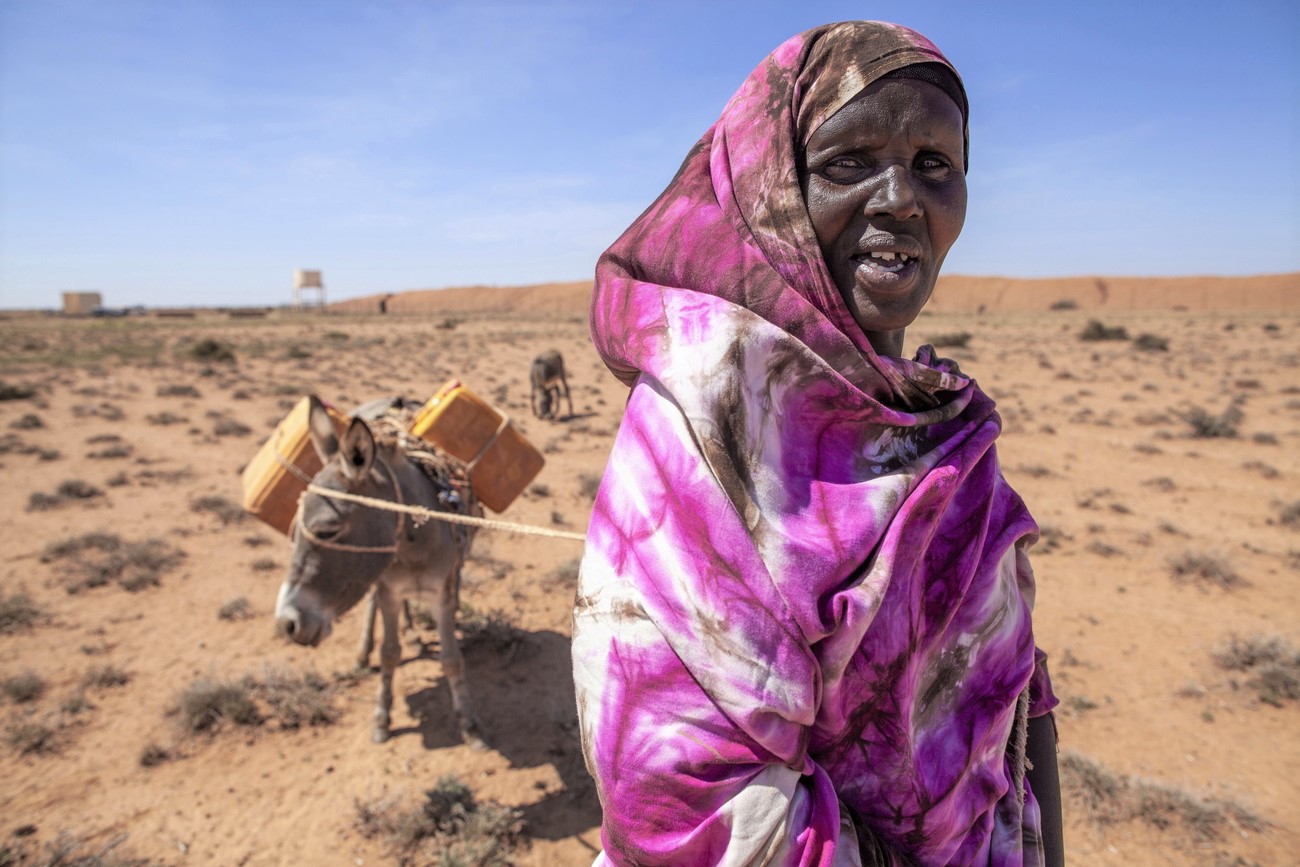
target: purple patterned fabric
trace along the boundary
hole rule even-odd
[[[1046,713],[1054,703],[1044,667],[1036,664],[1031,625],[1034,583],[1025,552],[1038,528],[999,470],[994,445],[1001,426],[990,399],[952,363],[923,347],[912,360],[878,357],[849,313],[823,262],[799,188],[797,155],[816,128],[875,78],[912,63],[947,62],[923,36],[896,25],[856,22],[811,30],[784,43],[754,71],[691,153],[666,191],[600,259],[591,311],[592,339],[610,368],[633,388],[592,515],[575,611],[573,657],[585,755],[604,808],[602,864],[860,864],[875,844],[891,854],[882,864],[1040,864],[1037,805],[1023,778],[1025,716]]]

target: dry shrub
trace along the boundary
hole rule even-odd
[[[243,595],[230,600],[222,605],[218,611],[219,620],[236,621],[248,619],[253,616],[249,600]]]
[[[33,671],[29,670],[5,679],[0,685],[0,691],[12,702],[16,704],[32,702],[39,698],[45,691],[46,685],[42,678]]]
[[[1222,839],[1230,829],[1260,831],[1266,827],[1264,820],[1238,802],[1225,798],[1195,795],[1184,790],[1115,773],[1087,757],[1068,751],[1062,754],[1060,763],[1062,787],[1067,796],[1078,801],[1089,818],[1099,826],[1135,821],[1139,821],[1159,830],[1180,826],[1198,842]]]
[[[154,767],[168,761],[172,758],[171,752],[165,748],[153,742],[149,742],[143,747],[139,758],[139,762],[142,767]]]
[[[512,654],[524,641],[526,634],[505,611],[496,608],[482,613],[466,604],[462,604],[460,624],[462,635],[462,645],[468,649],[483,646],[502,654]]]
[[[190,506],[192,512],[213,514],[224,525],[241,522],[246,514],[241,505],[226,497],[219,495],[205,495],[192,500]]]
[[[188,357],[197,361],[210,362],[235,362],[235,354],[233,349],[230,345],[212,338],[203,338],[187,348],[184,352]]]
[[[146,416],[146,421],[151,424],[161,426],[165,426],[188,423],[188,417],[172,413],[168,411],[155,414],[150,414]]]
[[[241,725],[258,725],[262,720],[252,696],[251,684],[246,679],[241,681],[220,681],[204,678],[193,683],[182,692],[179,698],[178,707],[183,726],[190,732],[199,732],[213,729],[226,721]]]
[[[25,867],[151,867],[155,862],[130,856],[116,851],[127,839],[125,833],[94,849],[87,841],[79,840],[61,831],[55,841],[46,843],[36,851],[17,844],[11,849],[0,845],[0,865],[21,865]],[[11,853],[12,860],[3,860]]]
[[[107,664],[90,669],[85,675],[82,684],[85,689],[99,689],[121,687],[130,682],[130,674],[123,669],[112,664]]]
[[[27,413],[10,423],[9,427],[16,430],[30,430],[41,429],[46,426],[40,416],[34,413]]]
[[[267,670],[261,679],[253,682],[255,692],[269,707],[272,715],[280,724],[282,728],[297,728],[303,725],[330,725],[338,719],[338,712],[332,705],[333,692],[329,683],[316,673],[297,674],[283,668],[272,668]]]
[[[580,493],[589,499],[594,500],[599,489],[602,479],[600,474],[588,473],[580,473],[578,477]]]
[[[42,612],[40,606],[25,593],[20,591],[0,598],[0,634],[10,634],[32,627],[40,617]]]
[[[240,437],[247,436],[252,433],[252,429],[236,419],[228,417],[221,417],[215,421],[213,428],[213,434],[219,437],[228,436]]]
[[[364,837],[381,839],[400,865],[430,863],[452,867],[504,867],[511,863],[511,854],[522,841],[523,821],[517,810],[491,802],[478,803],[469,788],[455,776],[449,774],[439,779],[434,788],[427,791],[424,803],[413,808],[402,808],[398,799],[390,798],[356,802],[356,827]]]
[[[0,401],[8,401],[28,399],[35,395],[35,390],[32,386],[25,384],[19,384],[11,383],[0,380]]]
[[[1145,351],[1160,352],[1168,352],[1169,341],[1165,338],[1148,333],[1143,333],[1133,340],[1133,344],[1134,348]]]
[[[185,552],[157,538],[133,542],[125,541],[115,534],[94,532],[48,544],[42,555],[42,562],[64,561],[60,571],[65,589],[72,594],[116,581],[125,589],[133,591],[160,584],[162,576],[176,568],[185,558]]]
[[[1169,560],[1169,565],[1173,578],[1180,583],[1191,581],[1203,585],[1211,585],[1226,589],[1233,589],[1247,584],[1233,568],[1224,557],[1211,553],[1187,551]]]
[[[1295,529],[1300,528],[1300,500],[1296,500],[1281,506],[1278,520],[1281,525],[1290,528]]]
[[[1235,401],[1225,409],[1223,413],[1216,415],[1196,405],[1179,416],[1191,427],[1190,436],[1196,438],[1234,438],[1238,436],[1238,428],[1243,418],[1243,414]]]
[[[1108,327],[1098,320],[1094,319],[1089,321],[1078,335],[1079,339],[1086,342],[1107,341],[1120,341],[1129,339],[1127,331],[1123,326]]]
[[[936,335],[928,341],[935,348],[966,348],[973,336],[970,332],[964,331]]]
[[[581,560],[577,558],[572,558],[553,569],[547,576],[547,581],[554,584],[558,584],[568,587],[576,586],[579,574]]]
[[[201,394],[195,386],[188,384],[168,384],[158,386],[156,390],[156,396],[161,397],[174,397],[197,398],[201,397]]]
[[[1219,666],[1227,670],[1251,674],[1247,684],[1256,688],[1260,701],[1279,707],[1286,701],[1300,699],[1300,653],[1278,636],[1241,638],[1233,635],[1227,644],[1212,653],[1212,657]]]
[[[56,730],[46,724],[30,720],[21,720],[10,723],[6,732],[6,741],[11,748],[22,754],[49,754],[57,751]]]
[[[1074,310],[1078,308],[1078,303],[1072,299],[1061,299],[1052,303],[1049,309],[1053,311],[1063,311]]]

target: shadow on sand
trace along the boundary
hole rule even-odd
[[[565,839],[600,825],[601,813],[593,782],[586,770],[581,751],[572,678],[569,637],[547,630],[526,633],[522,643],[512,652],[504,655],[486,647],[471,646],[464,649],[476,714],[482,725],[489,748],[500,753],[516,768],[553,765],[564,787],[521,809],[529,835],[541,839]],[[405,696],[410,714],[421,721],[417,727],[393,728],[393,738],[418,734],[427,750],[458,746],[461,742],[451,712],[451,696],[446,681],[442,678],[435,684]],[[418,659],[436,658],[436,644],[424,646]],[[417,660],[408,658],[403,665]]]

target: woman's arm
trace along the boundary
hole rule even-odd
[[[1028,720],[1027,756],[1032,766],[1027,776],[1040,810],[1042,823],[1042,837],[1046,858],[1046,867],[1063,867],[1064,863],[1061,800],[1057,761],[1055,724],[1052,716],[1048,714]]]

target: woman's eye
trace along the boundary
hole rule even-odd
[[[927,155],[918,157],[917,166],[918,171],[930,177],[937,177],[946,175],[951,168],[949,162],[941,157],[933,155]]]
[[[841,156],[828,161],[821,169],[820,174],[831,182],[844,183],[853,182],[861,178],[866,170],[865,162],[858,158],[847,156]]]

